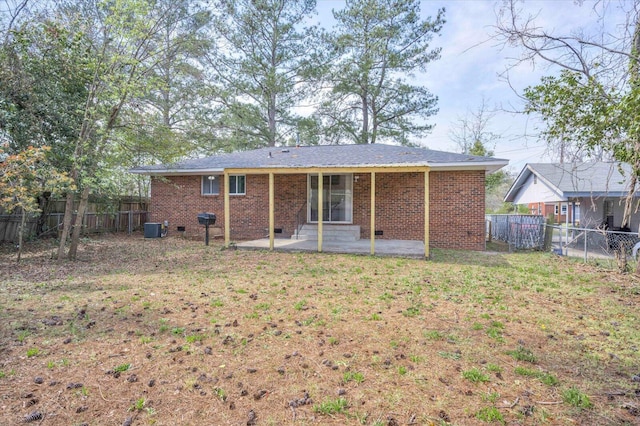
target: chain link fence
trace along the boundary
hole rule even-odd
[[[593,259],[604,259],[615,260],[623,254],[631,259],[635,258],[640,247],[640,239],[637,233],[588,228],[584,228],[549,225],[548,229],[552,234],[551,242],[553,251],[558,254],[575,257],[580,257],[587,261]]]
[[[486,215],[486,231],[488,240],[494,240],[508,243],[510,251],[514,250],[533,249],[543,249],[544,245],[545,225],[545,217],[538,215],[504,215]]]
[[[507,243],[510,251],[523,250],[538,250],[551,251],[559,255],[581,258],[586,262],[594,260],[611,262],[612,266],[622,260],[624,265],[629,260],[635,262],[640,252],[640,237],[637,233],[591,228],[570,227],[565,225],[547,225],[544,217],[535,215],[486,215],[486,229],[488,241],[499,241]]]

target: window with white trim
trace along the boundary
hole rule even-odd
[[[202,195],[219,195],[219,188],[220,184],[221,176],[217,175],[210,175],[206,176],[202,176],[201,182],[201,186],[202,190],[201,191]]]
[[[246,175],[229,175],[229,195],[244,195],[246,192]]]

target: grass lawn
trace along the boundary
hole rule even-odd
[[[9,245],[0,249],[0,424],[5,425],[31,424],[54,425],[454,425],[498,424],[521,425],[640,425],[640,283],[637,278],[543,253],[481,253],[433,250],[433,260],[325,254],[223,250],[219,241],[210,246],[174,237],[146,240],[139,236],[100,236],[84,242],[77,262],[57,264],[51,258],[53,242],[41,242],[28,247],[19,266]]]

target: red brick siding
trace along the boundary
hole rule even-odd
[[[224,190],[221,182],[219,195],[201,196],[201,176],[178,176],[151,180],[151,221],[158,222],[169,220],[169,232],[177,232],[177,226],[185,226],[185,236],[200,237],[204,235],[204,227],[197,224],[197,214],[201,212],[211,212],[217,214],[216,226],[224,227]],[[265,236],[268,225],[268,175],[246,175],[246,195],[230,195],[231,227],[231,240],[237,240],[261,238]],[[305,202],[307,185],[306,175],[275,175],[275,227],[283,230],[282,236],[290,236],[295,226],[295,215]]]
[[[375,225],[376,229],[384,233],[378,239],[422,240],[424,236],[424,173],[376,173],[376,218]],[[361,238],[370,238],[370,201],[371,181],[370,174],[358,174],[358,182],[354,182],[354,224],[361,225]]]
[[[430,247],[484,250],[484,171],[479,171],[430,172]],[[376,173],[376,230],[383,231],[382,239],[399,239],[422,240],[424,233],[424,175],[420,173]],[[170,221],[170,232],[175,232],[178,226],[185,226],[187,236],[202,236],[205,229],[197,224],[197,213],[205,211],[217,213],[217,226],[224,226],[223,194],[212,196],[201,196],[200,176],[183,176],[152,180],[151,221]],[[260,238],[266,236],[268,225],[268,175],[246,175],[246,195],[230,196],[231,226],[231,240]],[[293,233],[296,221],[296,215],[305,203],[307,191],[307,175],[275,175],[275,228],[283,229],[281,236],[286,237]],[[354,174],[358,178],[353,187],[353,223],[361,226],[361,238],[368,238],[370,234],[370,174]]]
[[[155,222],[169,221],[169,233],[176,233],[178,226],[184,226],[186,230],[185,235],[190,237],[204,235],[204,227],[197,225],[197,214],[201,212],[208,212],[215,213],[217,217],[216,226],[224,224],[223,195],[201,196],[201,176],[174,176],[161,178],[152,178],[151,185],[150,221]]]
[[[430,239],[431,247],[476,250],[485,250],[485,171],[457,171],[455,172],[430,172]]]
[[[484,250],[485,246],[484,234],[485,224],[484,220],[485,193],[484,189],[485,177],[484,171],[456,171],[454,172],[430,172],[430,246],[436,248],[450,248],[476,250]],[[375,238],[386,239],[422,240],[424,235],[424,173],[376,173],[376,230],[382,231],[383,235]],[[371,181],[368,174],[356,174],[359,182],[354,182],[354,224],[361,225],[361,238],[370,238],[370,222],[369,218]]]
[[[553,215],[555,223],[561,224],[567,222],[567,215],[560,214],[562,211],[561,205],[564,203],[559,202],[557,203],[548,204],[542,203],[529,203],[528,207],[531,213],[537,215],[539,214],[547,218]],[[569,216],[568,220],[571,224],[573,221],[573,209],[571,203],[567,203],[567,211]],[[555,214],[556,206],[558,210],[558,214]]]
[[[296,224],[296,215],[300,212],[302,222],[306,221],[307,213],[306,199],[307,197],[307,174],[301,174],[299,175],[277,175],[274,177],[275,199],[275,206],[274,217],[276,229],[282,229],[281,237],[289,237],[294,233]]]

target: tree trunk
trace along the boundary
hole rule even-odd
[[[622,273],[627,272],[628,268],[627,253],[627,245],[625,239],[620,237],[619,242],[619,246],[615,253],[615,255],[619,271]]]
[[[88,202],[88,198],[90,190],[88,185],[85,185],[82,192],[75,223],[73,229],[70,247],[68,257],[71,260],[75,260],[77,255],[77,251],[82,230],[84,216],[87,209]]]
[[[74,192],[71,191],[67,193],[65,206],[65,210],[63,218],[63,225],[62,232],[60,235],[60,241],[57,254],[57,260],[60,261],[64,260],[66,242],[69,236],[73,218]]]
[[[640,142],[637,138],[634,142],[635,160],[632,165],[632,175],[629,184],[629,189],[627,197],[625,201],[625,206],[623,216],[623,226],[630,226],[630,220],[632,212],[632,205],[635,198],[636,186],[638,178],[637,174],[640,170],[640,159],[638,158],[638,154],[640,147]],[[638,55],[640,52],[640,16],[636,15],[636,21],[634,29],[633,45],[631,50],[632,56],[630,67],[630,78],[632,87],[640,84],[640,73]],[[640,275],[640,262],[637,262],[636,269],[636,275]]]
[[[627,195],[625,199],[621,228],[630,228],[631,222],[631,217],[633,210],[633,205],[635,201],[635,197],[637,181],[637,175],[632,171],[629,181],[629,189]],[[635,170],[640,170],[640,169],[634,167]],[[637,166],[640,167],[640,165]]]
[[[369,124],[369,113],[368,102],[366,94],[361,97],[362,103],[362,123],[361,144],[368,144],[369,142],[368,128]]]
[[[271,93],[269,96],[268,105],[268,118],[269,138],[268,145],[272,147],[275,146],[276,140],[276,102],[277,102],[275,93]]]
[[[49,197],[47,193],[43,193],[42,195],[38,197],[38,204],[40,209],[40,213],[38,217],[36,226],[35,233],[38,237],[44,233],[44,225],[46,221],[48,212],[48,205]]]
[[[19,263],[21,259],[21,256],[23,245],[24,228],[26,224],[26,211],[24,208],[22,209],[20,226],[18,232],[18,246],[17,263]]]
[[[628,215],[628,219],[623,219],[629,222],[627,226],[631,227],[631,223],[630,219],[633,212],[633,205],[635,201],[636,186],[638,182],[638,177],[635,172],[636,171],[640,170],[640,160],[633,166],[632,176],[629,183],[629,192],[625,201],[624,216],[626,218]],[[635,274],[640,277],[640,260],[637,258],[635,259],[636,263],[636,267]],[[637,232],[640,237],[640,229],[633,230],[632,228],[631,232]],[[636,150],[640,148],[640,143],[636,143]]]
[[[370,133],[370,142],[371,144],[375,144],[376,142],[378,126],[378,113],[376,109],[376,105],[375,98],[371,100],[371,107],[372,115],[371,119],[372,123],[372,130]]]

